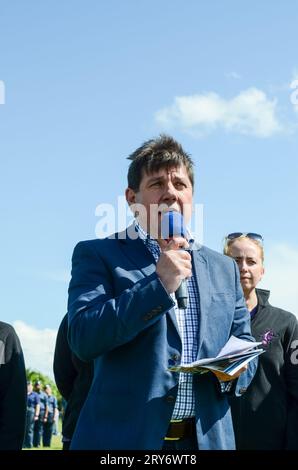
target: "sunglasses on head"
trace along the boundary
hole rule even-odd
[[[233,240],[240,237],[246,237],[257,241],[261,243],[263,243],[263,239],[262,235],[255,233],[251,232],[245,233],[247,232],[235,232],[227,235],[226,240]]]

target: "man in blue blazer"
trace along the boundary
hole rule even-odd
[[[227,398],[228,393],[242,394],[248,386],[256,369],[256,361],[252,361],[246,369],[233,377],[217,376],[210,372],[201,375],[172,372],[169,367],[181,362],[188,363],[200,358],[216,356],[231,335],[252,341],[249,318],[239,281],[238,268],[233,260],[181,236],[168,240],[160,239],[160,212],[172,210],[182,213],[187,224],[191,215],[194,182],[193,163],[190,157],[173,138],[163,135],[156,139],[147,141],[130,156],[131,162],[128,173],[127,200],[136,217],[136,222],[125,231],[104,239],[79,242],[74,251],[68,305],[69,327],[69,342],[75,354],[85,361],[94,360],[94,379],[87,399],[82,410],[72,441],[71,449],[123,450],[172,449],[234,449],[234,438],[230,410]],[[187,278],[188,304],[186,309],[179,308],[174,295],[182,280]]]

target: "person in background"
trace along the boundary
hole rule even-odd
[[[47,384],[45,386],[45,391],[47,395],[47,407],[44,418],[43,435],[43,447],[50,447],[51,443],[53,427],[58,411],[57,401],[56,397],[52,393],[51,385]]]
[[[60,436],[59,425],[60,418],[61,420],[62,418],[62,408],[60,409],[58,404],[54,420],[53,426],[52,435],[59,436]],[[58,403],[58,400],[57,401]]]
[[[237,400],[231,399],[232,412],[237,449],[256,450],[280,450],[287,449],[298,450],[298,353],[298,326],[296,317],[291,313],[273,306],[269,302],[270,291],[256,288],[264,274],[264,252],[262,235],[254,233],[235,232],[228,235],[225,242],[224,253],[234,259],[238,265],[240,273],[240,280],[251,319],[252,333],[256,340],[261,342],[266,350],[259,358],[258,368],[250,386],[245,394]]]
[[[233,449],[235,445],[227,391],[238,394],[244,393],[255,371],[257,361],[253,361],[233,376],[222,374],[219,382],[217,374],[209,373],[200,375],[170,371],[168,367],[206,357],[215,357],[232,335],[252,342],[249,318],[239,280],[237,265],[230,259],[196,243],[190,236],[173,236],[170,240],[162,239],[160,232],[161,211],[176,211],[184,216],[185,224],[189,224],[193,203],[194,175],[192,159],[171,136],[162,136],[146,142],[130,156],[126,198],[137,220],[124,231],[105,238],[80,242],[74,250],[72,262],[72,277],[69,288],[68,313],[68,338],[71,348],[80,359],[87,361],[94,360],[94,378],[87,398],[82,408],[72,440],[70,449],[141,449],[191,450],[204,449]],[[175,293],[185,278],[188,306],[178,304]]]
[[[68,317],[65,315],[60,325],[57,336],[55,348],[53,370],[54,368],[54,375],[57,387],[64,400],[64,409],[62,425],[62,434],[63,450],[68,450],[70,445],[72,436],[82,407],[88,394],[93,378],[93,361],[88,362],[82,361],[71,351],[67,338],[68,328]]]
[[[23,354],[19,339],[13,327],[6,323],[0,321],[0,450],[21,450],[24,438],[26,417],[27,387],[26,373]]]
[[[23,448],[32,448],[33,444],[34,423],[39,419],[40,404],[39,395],[33,391],[32,382],[28,380],[27,385],[27,404],[26,423],[25,436],[24,441]]]
[[[34,384],[34,391],[38,394],[39,398],[40,407],[39,418],[35,421],[34,425],[33,446],[36,447],[40,447],[42,439],[44,422],[45,420],[45,416],[47,412],[48,401],[48,397],[46,393],[42,390],[42,383],[40,380],[36,380]]]

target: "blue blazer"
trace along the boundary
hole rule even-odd
[[[173,411],[178,389],[178,373],[169,371],[168,366],[181,357],[182,345],[175,316],[173,301],[164,288],[156,273],[156,267],[153,257],[139,238],[132,240],[124,231],[111,238],[81,242],[75,247],[73,257],[72,277],[69,288],[68,314],[69,318],[69,342],[75,354],[85,361],[94,360],[94,379],[88,396],[83,408],[72,440],[71,449],[95,449],[100,450],[129,449],[161,449]],[[246,308],[239,280],[238,268],[232,259],[198,245],[192,252],[193,271],[199,288],[200,306],[198,341],[198,358],[216,356],[232,334],[240,338],[252,340],[249,314]],[[194,376],[194,388],[198,445],[200,449],[235,449],[234,436],[227,394],[221,393],[218,380],[212,373]],[[241,395],[247,388],[255,372],[257,361],[252,361],[247,370],[237,381],[234,393]]]

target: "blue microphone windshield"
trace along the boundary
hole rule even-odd
[[[179,212],[173,210],[166,212],[162,213],[161,220],[161,236],[163,239],[167,239],[171,238],[175,236],[181,236],[186,239],[186,227],[184,221],[183,215]]]

